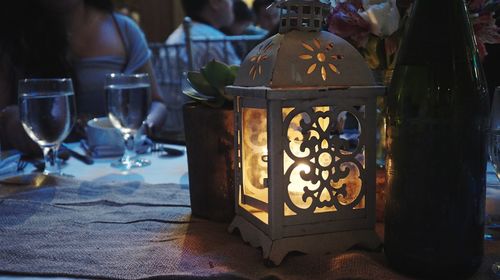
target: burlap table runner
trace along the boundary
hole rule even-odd
[[[279,267],[268,267],[264,265],[260,250],[244,243],[238,234],[228,234],[226,224],[216,223],[191,217],[189,205],[189,193],[187,187],[173,184],[151,185],[134,182],[126,183],[105,183],[83,182],[62,178],[53,179],[35,178],[34,185],[0,184],[0,272],[44,276],[62,276],[92,278],[132,279],[143,278],[182,279],[204,278],[215,279],[404,279],[404,277],[387,268],[381,252],[351,251],[337,255],[311,255],[293,254],[288,256]],[[486,242],[486,257],[482,268],[475,278],[491,279],[492,275],[490,268],[494,260],[500,261],[500,242]]]

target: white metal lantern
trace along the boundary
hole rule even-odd
[[[236,195],[236,216],[228,230],[239,228],[244,240],[263,248],[264,257],[278,265],[289,251],[298,251],[306,253],[339,252],[356,245],[377,248],[380,242],[374,230],[375,222],[375,165],[376,97],[384,94],[386,88],[376,86],[370,70],[357,50],[341,38],[330,33],[320,31],[323,16],[330,6],[318,0],[290,0],[277,4],[281,11],[280,33],[264,41],[252,50],[241,65],[235,84],[226,88],[227,93],[235,97]]]

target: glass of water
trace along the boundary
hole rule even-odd
[[[500,181],[500,87],[497,87],[494,93],[491,110],[490,119],[490,130],[488,142],[488,146],[490,161],[495,170],[496,176]]]
[[[60,169],[57,160],[57,152],[60,144],[69,134],[75,122],[75,109],[73,85],[71,79],[64,78],[60,79],[25,79],[19,81],[18,92],[18,99],[21,122],[24,129],[32,140],[34,140],[43,150],[45,165],[44,174],[60,174]]]
[[[497,87],[495,90],[492,102],[490,117],[490,130],[488,142],[488,145],[490,161],[494,169],[497,178],[500,182],[500,87]],[[495,214],[490,216],[491,213],[487,213],[488,215],[486,225],[485,240],[493,240],[497,239],[496,234],[496,230],[500,221],[496,218]],[[500,276],[500,261],[496,261],[498,262],[493,263],[491,269],[495,276]],[[495,201],[495,199],[491,198],[489,203],[494,203],[490,201]],[[488,197],[486,202],[488,205]]]
[[[122,158],[118,161],[112,163],[112,166],[121,169],[127,169],[147,166],[152,163],[148,160],[140,158],[133,152],[135,144],[134,138],[136,133],[141,127],[147,116],[151,103],[151,93],[149,75],[144,73],[138,74],[118,74],[114,73],[106,76],[105,88],[108,114],[111,123],[120,131],[123,136],[125,144],[125,152]]]

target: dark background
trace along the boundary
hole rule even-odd
[[[149,42],[164,42],[170,33],[181,23],[184,16],[181,6],[181,0],[113,0],[117,8],[126,3],[129,9],[137,11],[140,15],[140,26],[144,31]]]

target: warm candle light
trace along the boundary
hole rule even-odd
[[[245,109],[242,113],[244,124],[242,128],[243,147],[242,151],[243,164],[242,162],[243,178],[243,182],[244,194],[251,198],[264,203],[268,203],[268,193],[266,187],[266,181],[268,177],[267,166],[268,166],[267,159],[268,155],[267,142],[267,123],[265,111],[260,109]]]
[[[236,215],[229,229],[239,228],[244,240],[255,246],[262,246],[264,256],[278,264],[288,251],[310,252],[318,248],[317,240],[322,240],[320,247],[331,252],[339,252],[361,242],[375,248],[380,243],[373,229],[375,220],[374,150],[375,146],[375,103],[377,95],[383,95],[384,88],[375,87],[370,70],[357,50],[335,35],[321,31],[322,14],[331,8],[319,0],[289,1],[279,1],[278,6],[285,11],[302,11],[298,14],[282,12],[280,24],[280,33],[256,46],[242,63],[234,85],[226,88],[227,93],[235,97],[237,148],[236,162],[236,187],[238,203]],[[358,121],[357,140],[343,132],[346,115],[351,115]],[[327,65],[335,60],[334,67]],[[362,113],[358,108],[366,108]]]

